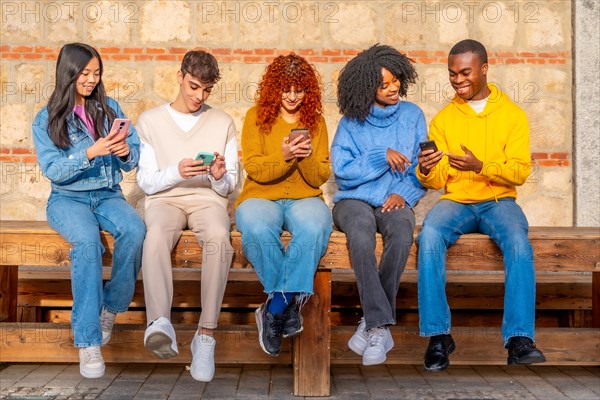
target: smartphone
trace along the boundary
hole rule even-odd
[[[428,140],[420,143],[419,144],[421,151],[423,151],[427,149],[433,149],[433,152],[437,152],[438,150],[436,143],[432,140]]]
[[[113,124],[110,132],[115,132],[116,130],[116,136],[123,134],[127,136],[129,132],[129,128],[131,121],[130,119],[118,118],[116,118],[113,122]]]
[[[290,142],[294,140],[299,136],[304,136],[304,138],[300,141],[303,142],[310,138],[309,134],[309,130],[306,128],[295,128],[293,129],[292,129],[288,137],[288,141]]]
[[[195,160],[202,160],[204,166],[208,165],[212,163],[215,157],[213,153],[203,152],[199,152],[194,159]]]

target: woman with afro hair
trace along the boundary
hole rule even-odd
[[[246,177],[242,191],[236,202],[236,225],[242,236],[243,252],[254,267],[268,297],[267,301],[258,308],[255,313],[260,345],[266,353],[275,356],[280,352],[282,337],[294,336],[303,330],[301,306],[313,292],[314,275],[319,261],[326,249],[332,228],[331,213],[322,198],[321,186],[330,176],[329,152],[327,128],[323,117],[318,75],[313,67],[303,58],[292,53],[276,57],[267,68],[258,87],[256,105],[247,111],[242,131],[242,147]],[[279,237],[284,229],[292,235],[287,249]],[[307,135],[297,134],[290,135],[291,130],[305,128]]]
[[[415,217],[412,209],[426,192],[416,177],[415,168],[418,164],[419,143],[427,139],[425,119],[422,110],[415,104],[400,99],[407,94],[408,87],[416,82],[417,74],[409,59],[390,46],[375,45],[351,59],[341,72],[338,84],[338,106],[343,116],[338,126],[331,150],[333,171],[339,188],[334,197],[333,219],[336,226],[346,234],[352,266],[355,272],[363,313],[357,330],[348,343],[349,348],[363,357],[363,366],[384,363],[387,353],[394,345],[389,326],[396,323],[396,297],[401,277],[412,245]],[[378,267],[375,253],[375,236],[378,231],[383,235],[384,248]]]

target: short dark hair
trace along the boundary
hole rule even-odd
[[[365,121],[376,98],[377,92],[383,81],[382,68],[386,69],[400,81],[399,96],[406,97],[409,86],[415,83],[418,75],[410,59],[392,46],[376,44],[360,53],[346,64],[342,70],[338,79],[337,102],[340,112],[348,118]]]
[[[455,55],[462,54],[470,52],[476,54],[482,62],[484,64],[488,63],[488,58],[487,51],[483,44],[475,40],[471,39],[466,39],[461,41],[454,45],[450,51],[449,55]]]
[[[184,75],[189,74],[204,83],[209,83],[214,84],[221,78],[216,58],[212,55],[202,50],[192,50],[185,54],[181,64],[181,73]]]

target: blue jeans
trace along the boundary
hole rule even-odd
[[[271,296],[273,292],[296,292],[302,295],[312,295],[314,276],[320,259],[327,249],[329,237],[332,230],[332,220],[330,211],[324,202],[318,197],[301,199],[283,199],[274,201],[258,198],[251,198],[244,201],[237,207],[236,216],[237,229],[241,232],[244,254],[253,266],[264,288],[264,292]],[[286,249],[280,238],[282,231],[287,230],[292,237]]]
[[[71,279],[73,302],[71,322],[74,334],[75,347],[99,346],[103,342],[99,317],[103,306],[110,312],[121,313],[126,311],[133,295],[137,276],[141,266],[141,256],[146,227],[139,215],[125,200],[120,189],[101,189],[79,192],[53,190],[48,200],[47,209],[48,224],[72,245],[70,256],[71,264]],[[108,231],[115,239],[111,279],[103,287],[102,278],[102,258],[104,248],[100,240],[100,230]]]
[[[422,229],[418,237],[418,300],[421,336],[431,336],[450,333],[451,317],[445,292],[446,278],[446,258],[447,250],[462,234],[478,232],[488,235],[496,243],[503,254],[505,277],[504,315],[502,325],[502,337],[505,345],[512,336],[524,336],[534,340],[535,299],[535,276],[532,247],[528,238],[528,222],[522,210],[512,198],[502,198],[498,202],[492,201],[469,204],[463,204],[448,200],[441,200],[430,210],[423,223]]]

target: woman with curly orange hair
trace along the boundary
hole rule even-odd
[[[243,189],[236,202],[236,225],[241,233],[244,253],[254,267],[268,297],[267,301],[255,311],[260,345],[266,353],[275,356],[280,352],[282,337],[294,336],[303,330],[301,306],[313,292],[313,278],[319,261],[326,249],[332,228],[331,214],[323,200],[320,186],[326,182],[330,174],[328,137],[325,121],[323,117],[318,75],[313,67],[303,58],[292,53],[285,56],[278,56],[266,69],[258,88],[256,105],[247,112],[242,131],[242,147],[246,177]],[[283,229],[293,236],[286,249],[280,238]]]

